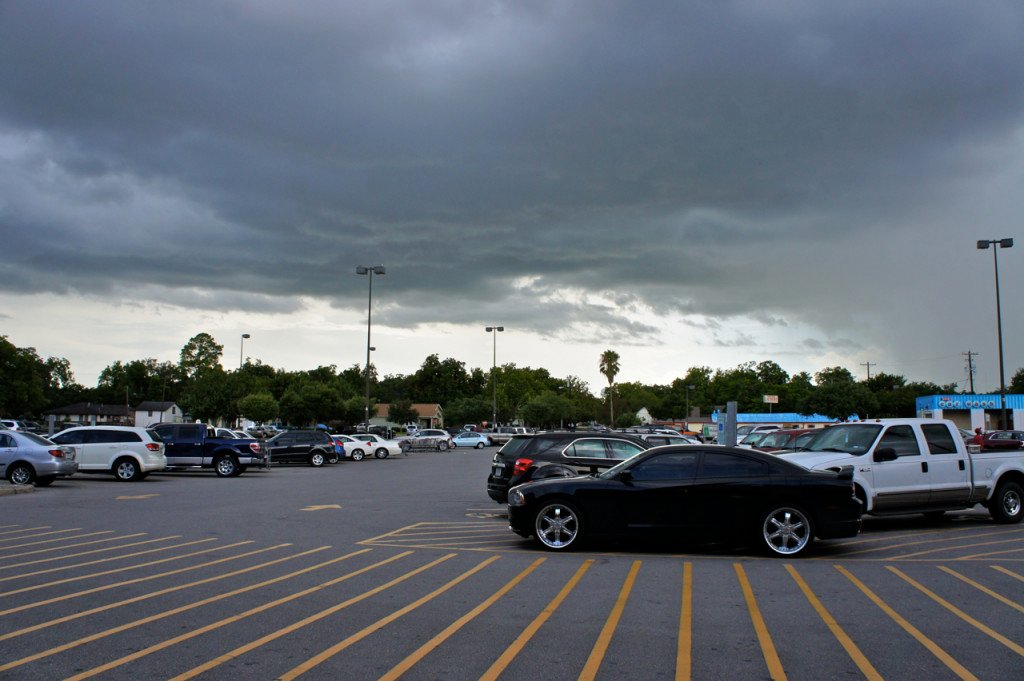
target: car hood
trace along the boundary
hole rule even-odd
[[[845,453],[839,452],[793,451],[775,453],[778,457],[803,466],[810,469],[817,469],[829,467],[831,465],[853,465],[855,457]]]

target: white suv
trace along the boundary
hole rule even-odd
[[[70,428],[53,435],[50,439],[57,444],[74,446],[80,473],[112,473],[119,481],[136,481],[144,479],[150,472],[162,470],[167,466],[163,442],[154,430],[138,427],[116,426],[87,426]]]

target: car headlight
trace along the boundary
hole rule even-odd
[[[524,506],[526,502],[524,494],[520,491],[518,487],[513,487],[508,494],[508,506]]]

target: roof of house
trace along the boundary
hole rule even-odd
[[[145,401],[136,406],[134,411],[168,411],[172,407],[176,406],[175,402]]]
[[[85,415],[108,416],[117,416],[126,417],[128,414],[127,406],[123,404],[107,404],[84,402],[77,403],[56,408],[43,412],[44,415]]]

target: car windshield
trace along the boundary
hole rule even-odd
[[[604,479],[614,479],[621,471],[635,463],[635,456],[622,461],[615,465],[596,475],[597,478]]]
[[[841,424],[826,428],[807,444],[801,448],[805,450],[839,452],[843,452],[853,455],[860,455],[869,449],[882,431],[882,424]]]

